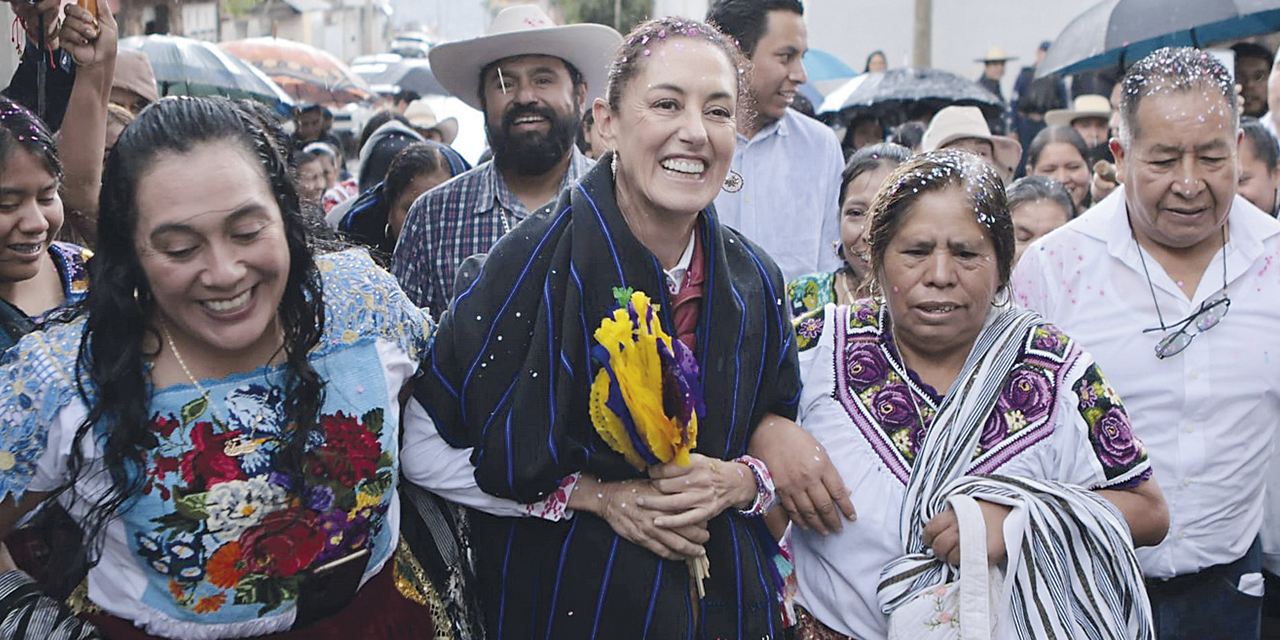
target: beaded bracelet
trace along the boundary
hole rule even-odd
[[[757,489],[755,499],[747,509],[739,510],[744,517],[756,517],[764,515],[773,505],[776,499],[776,490],[770,473],[764,462],[750,455],[744,455],[732,461],[743,464],[750,469],[756,480]]]

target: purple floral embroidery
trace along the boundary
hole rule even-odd
[[[1098,444],[1096,451],[1105,467],[1126,468],[1132,466],[1143,456],[1143,452],[1134,437],[1127,414],[1119,407],[1111,407],[1095,426],[1094,431]]]
[[[1060,353],[1068,342],[1067,337],[1056,327],[1049,325],[1041,325],[1035,332],[1035,336],[1033,340],[1034,347],[1038,349],[1055,353]]]
[[[1048,414],[1053,401],[1053,391],[1049,380],[1039,371],[1022,365],[1013,371],[997,402],[998,410],[1006,413],[1013,410],[1020,411],[1030,424]]]
[[[899,383],[890,383],[883,386],[875,395],[872,402],[874,411],[888,432],[903,427],[911,426],[917,422],[915,410],[910,397],[910,390],[906,385]]]
[[[883,379],[887,368],[887,363],[876,345],[869,343],[851,343],[847,349],[846,358],[846,373],[849,381],[860,387],[874,384]]]

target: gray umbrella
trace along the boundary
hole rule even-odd
[[[1055,73],[1072,73],[1103,68],[1121,68],[1164,46],[1203,46],[1280,30],[1280,0],[1104,0],[1085,11],[1071,22],[1054,41],[1038,71],[1039,77]]]
[[[937,69],[898,68],[882,72],[867,73],[849,82],[859,84],[837,104],[829,97],[821,106],[827,120],[834,119],[846,123],[855,117],[868,112],[878,117],[883,125],[891,126],[911,117],[931,114],[946,106],[955,105],[978,106],[989,120],[997,117],[1003,107],[999,98],[973,81],[953,73]],[[839,97],[838,89],[831,94]]]

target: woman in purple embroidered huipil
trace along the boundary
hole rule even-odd
[[[978,498],[987,525],[989,557],[1006,571],[1005,590],[998,593],[996,637],[1099,637],[1083,629],[1127,630],[1129,637],[1140,637],[1150,618],[1131,546],[1158,543],[1168,526],[1165,506],[1140,442],[1133,437],[1123,406],[1089,355],[1063,333],[1034,314],[1012,306],[1007,284],[1014,256],[1012,226],[1000,177],[973,155],[952,151],[922,155],[898,167],[874,198],[868,232],[875,296],[846,307],[829,306],[796,319],[803,383],[799,422],[822,442],[851,491],[858,520],[832,536],[792,529],[798,590],[795,599],[805,638],[884,638],[889,630],[888,614],[912,598],[952,581],[959,554],[955,515],[946,508],[946,497],[960,491]],[[1038,544],[1046,531],[1074,540],[1051,553]],[[1095,574],[1079,568],[1100,557],[1115,561],[1110,569]],[[929,625],[958,623],[955,613],[941,608]],[[1077,621],[1071,612],[1092,607],[1099,609]],[[1052,581],[1061,588],[1051,593],[1039,580]],[[1081,593],[1105,594],[1092,602]]]

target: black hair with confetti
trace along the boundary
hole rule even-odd
[[[1234,129],[1239,127],[1239,113],[1235,85],[1230,73],[1213,55],[1192,47],[1166,47],[1156,51],[1141,60],[1128,70],[1123,79],[1120,101],[1120,139],[1126,147],[1141,135],[1137,114],[1142,99],[1161,93],[1173,93],[1200,92],[1209,95],[1221,95],[1224,101],[1218,108],[1229,117]]]
[[[63,177],[63,167],[57,155],[55,142],[52,134],[44,123],[33,113],[24,107],[0,95],[0,171],[16,149],[23,149],[39,160],[47,171],[61,184]]]

